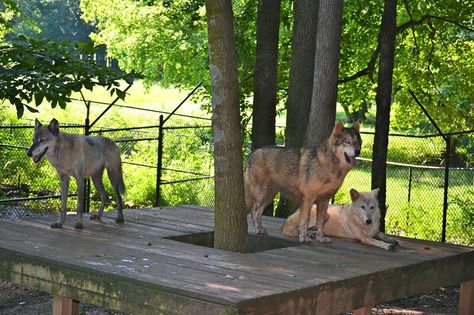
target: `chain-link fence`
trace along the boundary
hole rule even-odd
[[[441,136],[430,136],[390,135],[389,140],[387,175],[387,206],[386,229],[389,234],[440,241],[445,227],[445,241],[470,245],[474,244],[474,169],[465,165],[472,165],[472,134],[451,134],[450,163],[449,173],[446,181],[446,143]],[[209,119],[187,116],[173,115],[170,120],[162,119],[157,125],[128,128],[116,128],[96,127],[89,131],[93,135],[103,135],[116,141],[122,150],[124,179],[127,191],[124,199],[127,207],[147,207],[159,205],[191,204],[214,207],[214,195],[212,133]],[[25,154],[31,143],[33,129],[32,122],[30,126],[0,126],[0,217],[40,215],[46,212],[56,212],[60,209],[59,194],[59,180],[53,168],[45,161],[35,164]],[[356,168],[350,171],[335,198],[336,203],[350,202],[349,189],[354,188],[360,191],[369,191],[371,186],[371,151],[374,135],[370,133],[363,133],[362,155]],[[76,204],[76,184],[71,181],[68,209],[74,212]],[[62,123],[60,127],[67,132],[83,134],[86,127]],[[96,209],[100,199],[92,186],[90,195],[91,210]],[[109,182],[104,180],[109,196],[113,194]],[[108,208],[114,207],[112,197]]]

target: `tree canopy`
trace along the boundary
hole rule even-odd
[[[394,78],[394,119],[392,127],[424,127],[425,123],[407,90],[412,88],[446,130],[474,128],[472,118],[474,91],[471,78],[474,71],[473,3],[466,0],[449,0],[440,2],[404,0],[397,7],[397,30]],[[149,84],[158,83],[164,86],[190,87],[201,81],[209,92],[210,88],[207,54],[206,20],[203,0],[149,1],[123,0],[83,0],[81,4],[86,21],[96,23],[98,32],[91,37],[98,44],[106,44],[111,54],[120,60],[120,64],[128,70],[135,69],[144,73]],[[379,1],[371,0],[345,1],[340,65],[338,102],[349,111],[355,111],[364,106],[374,104],[377,70],[376,63],[379,57],[378,36],[383,7]],[[248,0],[233,1],[235,34],[242,108],[249,107],[248,96],[254,91],[252,78],[254,69],[257,2]],[[279,100],[284,100],[287,93],[293,17],[292,1],[283,1],[281,11],[278,72]],[[453,124],[453,115],[461,120]]]

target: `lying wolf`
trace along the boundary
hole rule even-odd
[[[56,170],[61,181],[61,212],[58,222],[52,224],[50,228],[61,228],[66,219],[66,203],[68,195],[70,176],[74,177],[77,183],[78,202],[75,229],[83,229],[83,220],[84,178],[90,177],[101,196],[101,205],[97,214],[92,214],[90,218],[98,221],[101,217],[108,198],[101,178],[105,167],[116,196],[118,214],[116,219],[116,223],[124,223],[124,218],[122,210],[122,199],[121,195],[125,192],[125,188],[122,175],[122,167],[119,147],[110,139],[100,136],[87,136],[64,133],[59,130],[59,122],[53,118],[48,126],[44,126],[36,119],[32,144],[27,153],[37,164],[44,155]]]
[[[370,192],[359,192],[351,188],[350,193],[352,204],[336,205],[329,205],[324,227],[326,235],[358,240],[365,244],[382,248],[386,250],[395,250],[395,245],[399,243],[394,239],[387,236],[383,233],[379,231],[380,223],[380,210],[378,204],[377,195],[379,190],[376,189]],[[300,231],[298,225],[300,212],[297,209],[285,222],[282,228],[282,234],[289,237],[296,237]],[[316,207],[312,206],[309,227],[311,229],[316,227]]]
[[[359,123],[355,122],[351,128],[344,128],[342,122],[337,121],[329,138],[318,148],[297,150],[292,148],[273,146],[257,149],[249,156],[244,175],[246,207],[251,210],[255,234],[266,234],[266,230],[262,227],[261,216],[266,206],[271,203],[277,192],[291,200],[300,207],[302,214],[299,218],[299,240],[302,242],[311,240],[307,232],[310,212],[313,204],[317,205],[318,228],[316,237],[321,242],[329,242],[330,238],[326,237],[323,230],[323,223],[329,202],[341,185],[346,175],[356,164],[356,157],[360,154],[361,144],[361,138],[359,132]]]

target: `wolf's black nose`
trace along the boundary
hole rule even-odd
[[[355,156],[359,156],[360,154],[360,150],[355,150]]]
[[[27,156],[31,157],[32,155],[32,154],[31,150],[28,150],[26,154],[27,154]]]
[[[369,225],[373,222],[372,221],[371,219],[367,219],[366,222],[367,225]]]

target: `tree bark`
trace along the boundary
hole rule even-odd
[[[381,222],[380,227],[383,232],[385,228],[386,200],[386,173],[389,125],[390,125],[390,111],[392,100],[392,80],[394,64],[396,29],[396,12],[397,0],[385,0],[379,39],[380,55],[378,77],[378,84],[376,98],[376,107],[377,105],[376,115],[375,134],[373,148],[372,179],[372,189],[379,188],[378,199],[381,212]]]
[[[318,12],[319,0],[298,0],[293,3],[294,9],[294,20],[289,80],[288,101],[286,120],[286,146],[298,148],[303,147],[304,136],[310,111],[312,96],[315,56]]]
[[[329,137],[334,126],[336,113],[337,90],[340,54],[342,24],[343,0],[320,0],[319,3],[314,72],[313,90],[311,104],[311,108],[307,125],[304,142],[304,147],[314,147],[319,145]]]
[[[275,145],[275,133],[277,94],[277,75],[278,53],[278,47],[280,16],[280,0],[260,0],[258,5],[256,34],[257,38],[256,49],[255,74],[255,89],[253,103],[252,146],[252,150],[269,145]],[[273,202],[264,211],[262,215],[273,216]]]
[[[303,146],[304,136],[306,131],[308,118],[310,111],[312,95],[314,70],[317,23],[319,0],[299,0],[293,2],[294,18],[291,59],[290,64],[288,99],[286,119],[285,140],[285,145],[289,147],[300,148]],[[288,217],[297,207],[281,196],[275,212],[275,216],[280,217]]]
[[[206,0],[206,7],[208,26],[208,43],[212,92],[212,120],[214,151],[215,192],[215,223],[214,246],[221,249],[239,252],[245,252],[247,247],[247,212],[244,201],[243,170],[242,139],[240,127],[239,94],[235,45],[233,31],[233,14],[231,0]]]
[[[256,47],[255,76],[255,87],[253,103],[253,107],[252,146],[252,150],[265,146],[275,144],[275,126],[277,95],[277,77],[278,47],[280,16],[280,0],[260,0],[258,7],[256,33],[257,38]]]

